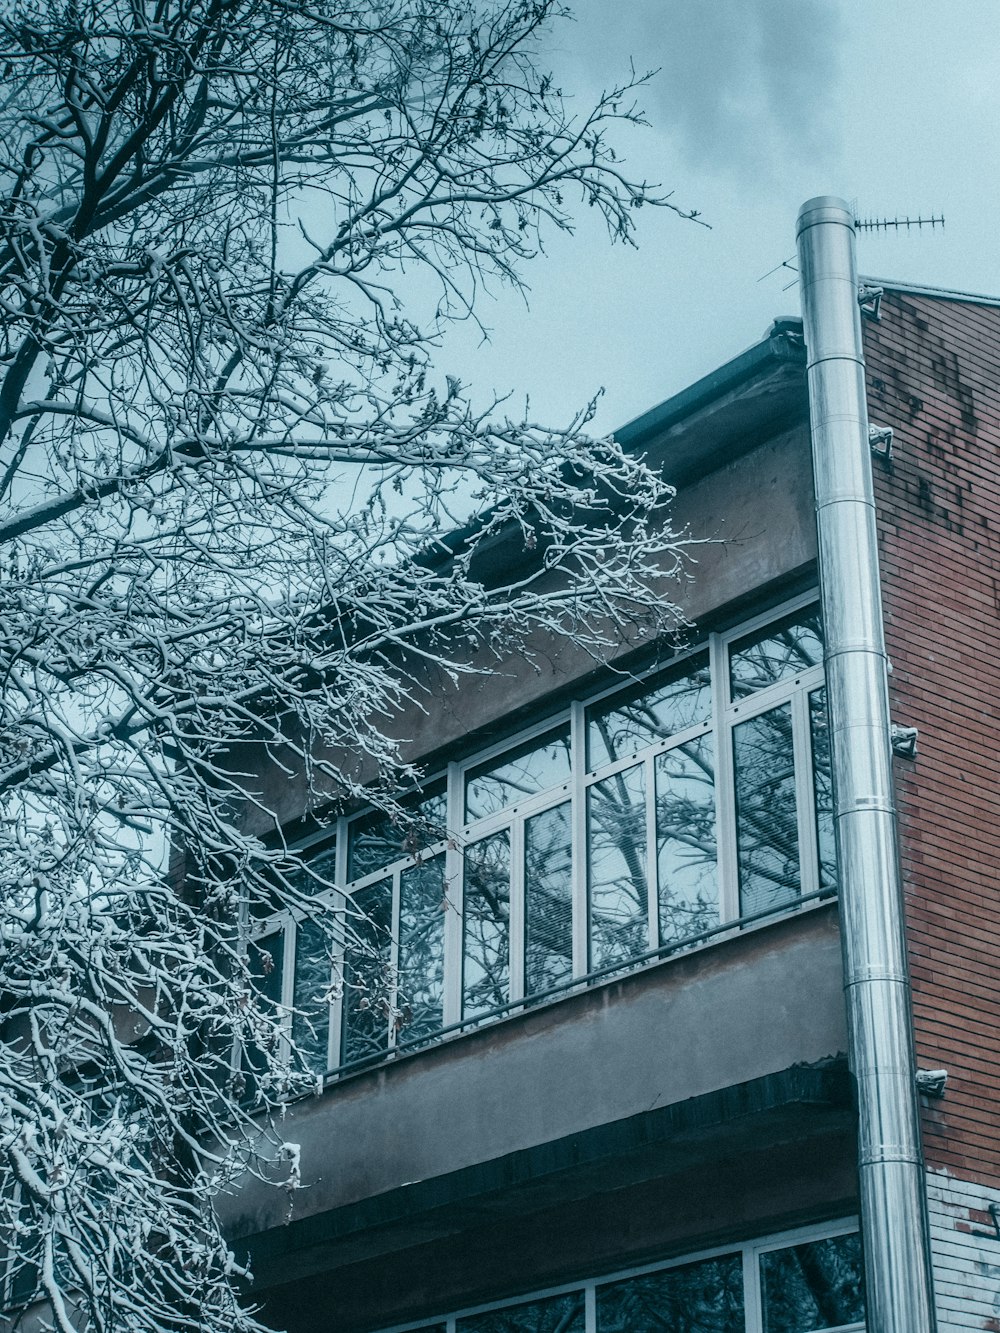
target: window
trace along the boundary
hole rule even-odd
[[[320,846],[321,882],[307,910],[257,924],[254,945],[270,954],[271,970],[258,982],[265,994],[292,1014],[295,1034],[313,1068],[355,1066],[426,1041],[444,1028],[476,1023],[552,993],[820,897],[835,888],[830,763],[819,613],[816,602],[801,598],[778,617],[764,617],[704,643],[665,669],[574,704],[521,737],[450,766],[448,774],[413,798],[408,826],[396,829],[383,814],[364,813],[338,821],[337,838]],[[342,942],[331,958],[317,917],[333,912]]]
[[[810,1333],[860,1322],[863,1318],[860,1239],[856,1233],[778,1247],[765,1251],[759,1255],[759,1278],[763,1333]]]
[[[600,1285],[596,1291],[596,1324],[601,1333],[649,1333],[655,1330],[682,1328],[717,1330],[721,1333],[742,1333],[745,1328],[745,1300],[742,1255],[738,1252],[682,1264]]]
[[[718,870],[711,676],[707,654],[698,654],[657,682],[590,706],[586,711],[587,775],[585,779],[591,968],[600,968],[707,930],[719,922]]]
[[[331,1059],[331,994],[333,987],[332,959],[328,931],[323,920],[342,914],[342,895],[333,887],[337,874],[337,838],[326,833],[310,857],[311,876],[301,876],[297,884],[303,905],[299,910],[257,916],[248,926],[247,961],[250,980],[270,1012],[286,1031],[291,1028],[297,1047],[309,1069],[320,1077],[337,1061]],[[270,1063],[262,1049],[249,1042],[240,1053],[239,1064],[248,1084]]]
[[[788,616],[732,643],[727,654],[731,701],[737,853],[741,911],[746,916],[800,896],[805,882],[810,890],[833,885],[832,814],[824,690],[822,686],[822,640],[817,607]]]
[[[543,993],[573,977],[572,735],[569,722],[461,772],[462,806],[465,823],[462,836],[463,1017],[471,1017],[519,998]]]
[[[340,1018],[340,1059],[345,1065],[385,1052],[402,1040],[414,1041],[437,1032],[443,1025],[445,890],[445,840],[446,795],[443,787],[431,788],[412,807],[413,823],[405,829],[396,828],[383,814],[363,815],[348,822],[347,878],[352,910],[347,910],[343,962],[343,995]]]
[[[405,1326],[410,1333],[512,1333],[692,1333],[864,1333],[864,1309],[860,1240],[856,1230],[843,1227],[810,1230],[750,1243],[582,1283],[563,1289],[450,1316],[433,1325]]]

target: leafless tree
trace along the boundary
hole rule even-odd
[[[9,0],[0,11],[0,650],[1,952],[0,969],[0,1232],[9,1239],[3,1299],[60,1329],[249,1331],[257,1326],[236,1294],[242,1271],[220,1232],[212,1201],[252,1166],[272,1111],[304,1086],[286,1015],[267,993],[276,960],[246,947],[247,923],[282,905],[308,909],[310,870],[280,842],[249,835],[240,813],[250,784],[232,755],[251,739],[301,764],[320,800],[358,800],[358,776],[331,756],[363,756],[391,814],[391,789],[413,779],[385,722],[406,705],[426,657],[457,673],[545,626],[601,651],[629,617],[661,621],[672,609],[650,590],[679,552],[661,513],[670,491],[641,461],[586,433],[587,415],[556,431],[474,405],[460,384],[431,366],[442,326],[473,315],[482,288],[521,281],[521,267],[581,204],[602,214],[612,235],[628,242],[639,205],[666,202],[624,174],[606,137],[610,126],[637,120],[631,85],[611,90],[588,115],[573,115],[536,61],[540,37],[560,7],[547,0]],[[513,532],[524,559],[501,578],[481,554],[498,534]],[[184,853],[184,879],[165,872],[169,851]],[[289,1189],[298,1179],[294,1147],[287,1147]]]

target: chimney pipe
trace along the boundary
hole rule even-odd
[[[870,1333],[933,1333],[935,1321],[923,1161],[920,1140],[896,823],[892,784],[887,678],[855,252],[855,223],[845,201],[827,195],[805,202],[798,216],[797,239],[807,359],[827,686],[830,717],[843,957],[850,1060],[857,1088],[859,1128],[859,1184]]]

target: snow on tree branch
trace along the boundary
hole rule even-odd
[[[280,906],[307,912],[311,870],[282,843],[247,833],[249,805],[259,827],[275,821],[241,756],[253,747],[307,773],[316,803],[361,799],[365,764],[373,801],[398,814],[392,792],[418,776],[402,760],[391,721],[418,695],[422,663],[434,661],[457,679],[542,628],[603,652],[636,620],[650,631],[676,620],[663,580],[678,569],[684,544],[665,527],[670,488],[639,460],[587,434],[588,412],[561,430],[504,418],[502,403],[483,408],[431,362],[441,327],[473,313],[482,290],[512,282],[581,205],[599,210],[613,238],[629,242],[640,205],[677,206],[623,172],[608,133],[639,118],[634,83],[612,89],[589,114],[572,114],[536,59],[540,34],[561,14],[553,0],[347,0],[14,0],[0,12],[0,795],[0,1162],[0,1229],[9,1239],[2,1296],[14,1314],[35,1302],[42,1321],[62,1330],[250,1332],[259,1326],[237,1294],[244,1273],[220,1232],[212,1201],[269,1153],[284,1153],[288,1190],[309,1172],[276,1126],[283,1104],[315,1082],[289,1037],[288,1014],[266,996],[274,959],[246,947],[251,923]],[[518,555],[507,569],[490,554],[499,541]]]

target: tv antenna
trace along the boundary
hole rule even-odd
[[[907,216],[862,218],[858,217],[857,199],[853,199],[850,206],[856,230],[860,232],[882,232],[929,228],[933,230],[945,227],[945,219],[943,215],[920,216],[914,217]],[[797,256],[793,255],[781,261],[756,280],[759,284],[783,269],[797,275],[798,270],[794,262]],[[796,276],[781,289],[785,291],[796,285],[799,277]]]
[[[877,231],[923,229],[925,226],[935,230],[939,225],[943,230],[945,223],[944,215],[936,216],[926,217],[914,217],[876,218],[860,219],[855,217],[854,222],[855,228],[860,231]]]

